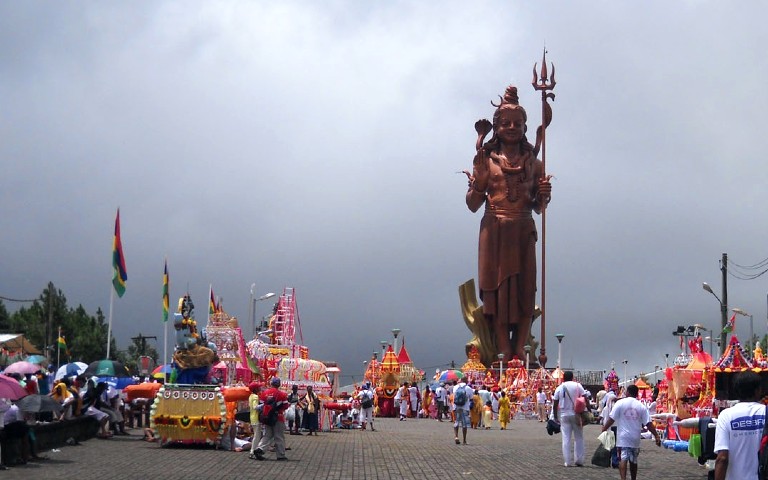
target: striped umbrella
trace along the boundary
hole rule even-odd
[[[156,367],[152,372],[152,378],[160,379],[164,379],[172,373],[173,368],[171,364],[165,364]]]
[[[460,370],[456,369],[452,369],[448,370],[442,371],[439,377],[439,382],[444,383],[450,383],[459,381],[465,377],[464,373]]]
[[[76,376],[81,374],[87,369],[88,365],[82,362],[72,362],[61,366],[57,371],[54,377],[54,380],[58,380],[65,377],[69,377]]]

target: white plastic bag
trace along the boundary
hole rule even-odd
[[[614,433],[610,429],[601,433],[598,437],[598,439],[605,449],[610,451],[611,449],[615,447],[616,442]]]
[[[290,422],[295,421],[296,413],[296,406],[292,405],[286,410],[285,415],[285,419]]]

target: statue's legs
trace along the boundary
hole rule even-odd
[[[511,339],[511,335],[514,324],[513,312],[517,310],[516,308],[510,308],[510,301],[517,295],[510,295],[513,290],[514,277],[504,280],[499,286],[498,290],[494,292],[495,310],[492,323],[494,332],[494,336],[498,353],[504,354],[504,359],[511,360],[515,352]]]
[[[521,360],[525,361],[525,352],[524,347],[528,342],[531,330],[533,305],[523,305],[525,295],[520,295],[520,275],[513,275],[504,281],[500,286],[497,298],[497,311],[499,319],[503,321],[503,325],[494,324],[495,329],[503,330],[505,349],[499,349],[500,353],[504,353],[506,359],[511,359],[513,355],[517,355]],[[496,337],[497,342],[501,342],[501,336],[497,332]]]
[[[507,318],[500,315],[496,315],[492,317],[492,322],[497,351],[504,354],[504,359],[511,359],[513,354],[512,345],[510,341],[510,330]]]
[[[525,361],[525,352],[524,348],[528,341],[530,335],[532,324],[531,320],[524,318],[519,318],[515,331],[514,340],[514,347],[515,351],[520,358]]]

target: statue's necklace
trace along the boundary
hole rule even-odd
[[[492,153],[492,158],[494,158],[504,174],[507,186],[507,197],[509,201],[514,202],[519,199],[520,190],[520,186],[522,182],[522,178],[524,171],[520,155],[514,158],[519,165],[512,165],[506,156]]]

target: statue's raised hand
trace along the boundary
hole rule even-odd
[[[478,135],[476,142],[476,150],[480,150],[483,145],[483,140],[492,129],[492,123],[486,119],[479,119],[475,124],[475,129]]]
[[[473,163],[474,175],[473,188],[480,192],[485,192],[488,185],[490,174],[490,169],[489,165],[490,159],[489,155],[486,153],[484,147],[477,150]]]

